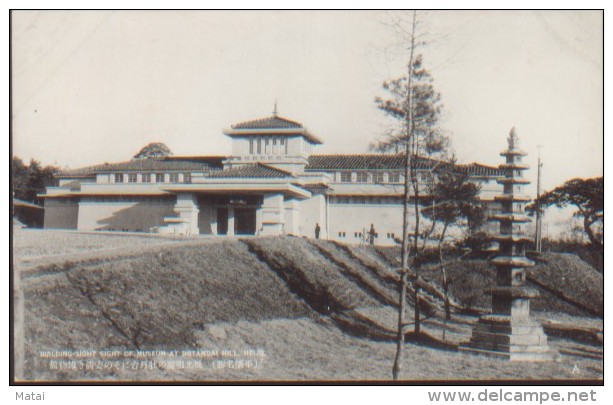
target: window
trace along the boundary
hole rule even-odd
[[[118,173],[114,175],[115,181],[115,183],[123,183],[123,174]]]
[[[162,173],[156,173],[155,175],[156,183],[163,183],[164,181],[164,174]]]
[[[403,202],[403,197],[385,196],[381,198],[382,202],[382,204],[402,204]]]
[[[191,173],[184,173],[183,176],[183,182],[186,183],[191,183]]]
[[[391,183],[399,183],[400,181],[400,173],[396,172],[391,172],[393,173],[389,173],[388,178],[388,182]]]
[[[258,155],[262,153],[262,140],[263,139],[259,138],[257,140],[257,153]]]
[[[340,231],[342,232],[338,232],[338,236],[342,238],[346,237],[346,232]]]
[[[337,199],[338,203],[341,204],[346,204],[350,203],[350,197],[348,196],[338,196]]]
[[[383,183],[384,181],[384,172],[380,172],[378,171],[373,173],[373,179],[375,183]]]
[[[356,204],[365,204],[366,202],[366,200],[364,196],[354,196],[353,199],[353,203]]]
[[[170,174],[170,178],[169,180],[171,183],[175,183],[179,182],[179,177],[178,173],[172,173]]]
[[[254,154],[254,141],[252,137],[250,140],[249,138],[249,154]]]
[[[128,176],[128,182],[131,183],[136,183],[137,181],[137,174],[135,173],[130,173]]]
[[[351,181],[351,172],[341,172],[341,182],[345,182],[350,183]]]
[[[280,153],[285,154],[287,154],[287,150],[286,139],[282,137],[281,136],[279,143],[280,141]]]
[[[265,154],[269,154],[270,152],[270,140],[267,136],[265,139]]]
[[[143,173],[142,176],[142,182],[145,183],[150,183],[151,181],[151,174],[149,173]]]
[[[419,181],[423,183],[429,183],[431,178],[430,173],[428,172],[420,172],[418,176]]]
[[[358,172],[356,176],[356,179],[358,183],[364,183],[368,182],[368,173],[366,172]]]

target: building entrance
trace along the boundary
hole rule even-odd
[[[227,235],[228,229],[228,209],[226,208],[217,208],[217,234],[220,235]]]
[[[235,229],[234,230],[236,235],[254,235],[256,232],[256,208],[235,208],[234,211],[235,222],[234,220]]]
[[[256,208],[235,208],[219,207],[217,210],[217,235],[227,235],[230,227],[234,235],[255,235],[256,231]]]

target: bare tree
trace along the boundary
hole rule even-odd
[[[431,75],[423,66],[423,57],[416,52],[418,46],[422,44],[417,40],[416,29],[418,24],[416,11],[413,11],[409,30],[401,30],[407,37],[409,56],[406,75],[384,83],[383,87],[389,94],[389,98],[385,99],[379,97],[375,100],[379,109],[399,122],[399,130],[377,143],[376,148],[382,151],[403,151],[405,157],[404,168],[404,188],[403,229],[399,291],[399,302],[397,348],[393,369],[393,378],[398,379],[400,374],[404,348],[406,294],[410,270],[409,263],[409,255],[411,255],[413,272],[415,333],[420,333],[419,284],[420,251],[418,242],[420,235],[420,181],[418,177],[418,170],[430,161],[423,156],[432,156],[446,149],[448,141],[437,126],[441,110],[440,95],[433,89]],[[412,234],[412,245],[409,241],[410,209],[412,203],[414,226]]]

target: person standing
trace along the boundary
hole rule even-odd
[[[374,245],[374,240],[376,236],[376,232],[374,226],[374,224],[371,224],[371,226],[369,232],[368,231],[369,237],[369,241],[370,245]]]
[[[316,223],[315,232],[315,238],[318,239],[319,239],[320,231],[321,229],[318,223]]]

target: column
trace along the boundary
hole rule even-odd
[[[235,234],[235,221],[234,208],[229,206],[228,211],[228,225],[227,236],[234,236]]]
[[[284,229],[286,234],[298,236],[301,232],[300,231],[300,202],[296,199],[290,199],[285,204],[285,211],[284,215],[285,219],[285,224]]]
[[[195,235],[199,234],[198,221],[198,217],[199,209],[196,195],[192,193],[179,193],[177,196],[177,200],[175,206],[175,210],[178,214],[180,220],[180,224],[181,233],[191,235]]]
[[[285,217],[284,201],[283,194],[265,194],[263,198],[263,203],[261,208],[262,214],[262,224],[261,235],[279,235],[284,233]]]

